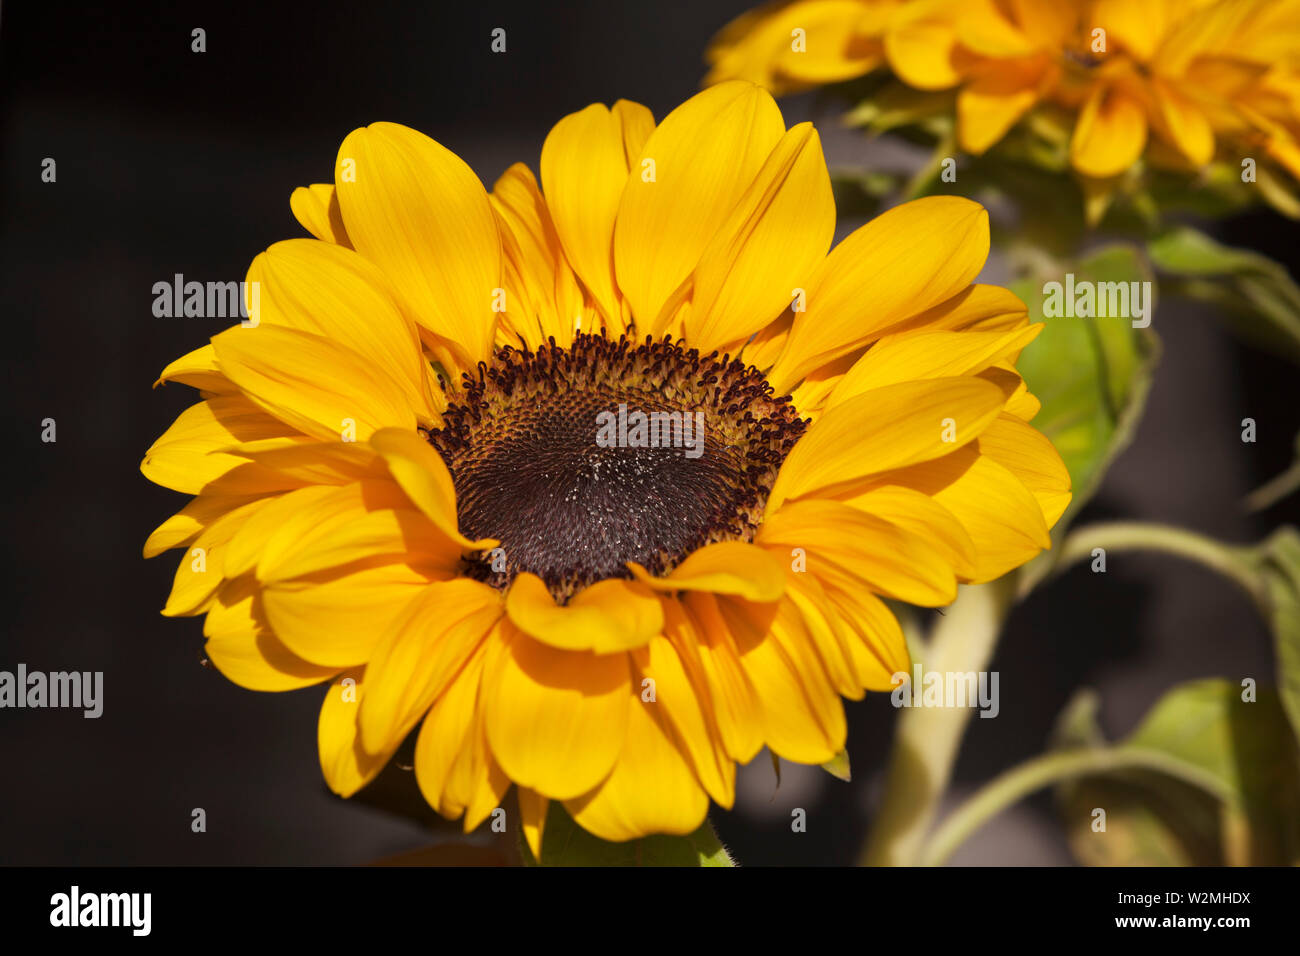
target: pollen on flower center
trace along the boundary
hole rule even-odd
[[[641,344],[582,333],[568,349],[551,344],[534,353],[507,347],[449,389],[443,428],[427,435],[452,472],[460,529],[468,538],[497,538],[502,551],[467,557],[466,574],[504,589],[518,572],[535,573],[561,602],[602,578],[631,576],[625,562],[636,561],[657,575],[668,572],[696,548],[722,540],[751,540],[778,468],[806,427],[788,397],[775,397],[761,372],[727,356],[703,355],[668,340]]]

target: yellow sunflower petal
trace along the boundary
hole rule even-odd
[[[976,546],[976,568],[970,580],[977,583],[993,579],[1032,558],[1051,544],[1042,510],[1037,500],[1013,473],[989,456],[979,454],[975,447],[961,449],[951,455],[890,473],[887,480],[908,486],[930,495],[962,523]]]
[[[726,752],[735,762],[748,763],[764,744],[759,720],[760,706],[725,622],[721,616],[715,595],[707,592],[688,592],[682,601],[688,613],[688,623],[669,635],[683,661],[697,662],[702,679],[707,687],[720,738]]]
[[[322,704],[318,724],[318,745],[323,775],[331,790],[343,797],[351,796],[376,777],[391,756],[391,752],[377,755],[369,754],[361,748],[358,738],[357,714],[364,691],[364,667],[342,672],[331,685]]]
[[[643,585],[621,579],[605,579],[583,589],[565,605],[558,605],[540,578],[530,573],[521,573],[512,582],[506,598],[506,610],[510,618],[521,630],[553,648],[570,651],[590,651],[605,654],[642,646],[662,631],[663,613],[659,598]]]
[[[923,0],[900,8],[885,36],[885,51],[893,71],[909,85],[918,89],[929,90],[947,89],[961,81],[961,75],[956,60],[958,38],[954,20],[944,5],[933,0]]]
[[[655,578],[636,562],[629,562],[628,566],[639,581],[659,591],[707,591],[723,594],[732,594],[758,601],[772,601],[779,598],[784,588],[784,570],[780,562],[763,550],[745,542],[729,541],[707,545],[694,551],[665,577]]]
[[[235,386],[220,371],[212,345],[209,343],[172,362],[164,369],[155,383],[154,387],[170,382],[178,382],[210,393],[223,394],[235,391]]]
[[[697,265],[700,255],[750,185],[785,130],[779,109],[768,93],[751,84],[737,81],[724,83],[699,93],[670,113],[650,135],[633,165],[618,209],[614,235],[614,253],[617,281],[641,328],[653,334],[662,306]]]
[[[333,184],[313,184],[307,187],[299,187],[291,194],[290,201],[291,210],[299,223],[316,238],[323,241],[351,248]]]
[[[708,798],[654,703],[645,703],[635,694],[626,694],[620,702],[626,714],[626,738],[611,773],[595,790],[577,799],[566,800],[565,806],[579,825],[604,840],[624,841],[654,833],[683,835],[694,831],[703,823],[708,807]]]
[[[876,342],[871,349],[848,370],[831,393],[825,404],[829,408],[872,389],[906,382],[974,374],[1010,357],[1014,359],[1046,326],[1042,323],[1009,332],[969,332],[929,331],[887,336]]]
[[[784,352],[768,376],[778,394],[787,393],[807,372],[868,343],[880,330],[939,304],[961,292],[982,269],[989,249],[988,215],[981,205],[960,197],[929,197],[895,207],[855,231],[829,253],[809,292],[806,311],[797,315]]]
[[[266,616],[276,635],[291,652],[305,660],[322,666],[351,667],[363,664],[369,659],[382,635],[401,611],[430,584],[430,578],[413,570],[405,564],[387,564],[344,574],[327,580],[276,582],[264,587],[262,600]]]
[[[257,500],[262,496],[246,495],[201,495],[191,500],[187,505],[152,532],[146,542],[143,551],[144,558],[152,558],[170,549],[187,545],[191,542],[206,528],[230,511]]]
[[[735,765],[726,755],[713,723],[707,697],[701,697],[703,689],[688,673],[686,666],[671,640],[665,637],[657,637],[637,653],[639,671],[642,677],[637,687],[645,688],[644,679],[649,677],[654,683],[653,702],[645,701],[645,690],[641,691],[643,703],[648,706],[653,703],[660,706],[681,747],[688,756],[696,776],[710,796],[722,806],[730,807],[734,801],[734,785]],[[686,614],[674,601],[674,614],[678,619]]]
[[[1141,155],[1146,143],[1147,123],[1145,114],[1140,104],[1127,94],[1112,87],[1099,86],[1086,103],[1077,120],[1071,143],[1071,159],[1075,168],[1086,175],[1101,178],[1117,175],[1130,167]]]
[[[366,367],[370,376],[400,393],[423,423],[434,415],[424,361],[414,323],[403,315],[388,292],[388,280],[377,267],[358,254],[340,246],[312,240],[299,239],[277,242],[256,258],[248,270],[248,282],[258,284],[260,323],[300,330],[328,338]],[[259,329],[240,329],[232,330],[253,334]]]
[[[819,137],[809,122],[794,127],[781,138],[750,186],[701,256],[695,273],[691,312],[684,329],[687,343],[703,352],[735,350],[788,305],[798,289],[807,289],[815,269],[825,257],[835,229],[835,205]]]
[[[145,477],[153,483],[188,494],[235,495],[264,494],[303,486],[306,482],[229,453],[228,449],[242,442],[302,434],[240,395],[215,396],[189,407],[148,450],[140,468]]]
[[[629,157],[626,147],[628,137],[643,142],[654,122],[649,110],[639,104],[621,100],[612,110],[597,102],[560,120],[548,134],[541,154],[541,178],[546,199],[568,259],[606,317],[619,322],[621,314],[613,271],[612,253],[615,222],[629,170],[629,162],[636,159],[639,149]]]
[[[551,799],[569,799],[587,792],[607,776],[623,746],[628,719],[627,699],[630,694],[630,664],[627,655],[557,650],[514,628],[504,628],[505,638],[490,647],[483,680],[486,730],[492,753],[514,783],[534,789]]]
[[[205,652],[218,671],[237,685],[256,691],[285,691],[318,684],[335,676],[339,669],[312,664],[294,655],[274,635],[261,611],[256,588],[247,579],[224,584],[207,614],[204,624]]]
[[[549,809],[550,801],[535,791],[525,787],[518,787],[517,792],[522,832],[534,859],[539,862],[542,858],[542,847],[546,818]]]
[[[979,451],[1011,471],[1038,500],[1047,528],[1053,527],[1071,500],[1071,478],[1058,452],[1046,436],[1017,417],[1003,413],[981,435],[978,441]]]
[[[933,331],[940,330],[969,331],[1008,331],[1029,325],[1027,306],[1019,297],[1004,287],[975,283],[943,302],[890,327],[886,332],[893,334],[909,331]]]
[[[1003,408],[1007,397],[996,385],[977,377],[935,379],[891,385],[860,394],[827,411],[801,438],[782,465],[767,504],[769,513],[779,508],[786,499],[798,497],[828,486],[945,455],[976,438]]]
[[[569,347],[580,322],[585,322],[588,310],[578,281],[564,253],[553,218],[531,171],[523,163],[515,163],[496,181],[490,198],[502,222],[502,237],[508,278],[505,318],[528,347],[535,350],[553,336],[561,347]],[[621,332],[623,328],[620,321],[610,325],[611,333]]]
[[[1161,121],[1161,127],[1174,144],[1193,165],[1202,166],[1213,160],[1215,148],[1215,138],[1212,126],[1202,111],[1171,84],[1156,77],[1152,82]]]
[[[943,606],[955,599],[957,587],[954,569],[941,551],[924,536],[836,501],[811,500],[790,502],[774,514],[767,515],[755,538],[760,543],[771,548],[802,548],[806,552],[807,572],[831,583],[864,582],[876,592],[921,606]],[[970,537],[978,543],[975,532]]]
[[[964,150],[976,154],[982,153],[1002,138],[1038,101],[1040,85],[1047,69],[1045,59],[1031,58],[1026,61],[1000,61],[997,69],[975,79],[958,93],[957,104],[960,144]]]
[[[394,478],[415,504],[444,534],[464,547],[477,550],[490,549],[498,544],[495,540],[470,541],[458,531],[455,491],[451,475],[442,459],[430,444],[413,431],[402,429],[382,429],[371,436],[371,445],[383,456]]]
[[[718,606],[734,633],[746,635],[738,638],[741,664],[755,692],[763,738],[772,752],[799,763],[819,764],[830,759],[842,749],[847,731],[842,703],[805,631],[796,605],[787,599],[775,605],[756,605],[733,598],[721,598]]]
[[[356,250],[383,269],[411,316],[446,346],[449,358],[462,370],[490,357],[495,331],[492,303],[501,281],[501,246],[495,218],[481,181],[459,157],[427,136],[399,124],[377,123],[350,133],[339,149],[335,184],[345,226]]]
[[[455,819],[465,810],[472,798],[468,790],[465,771],[457,772],[458,766],[479,747],[470,737],[481,732],[481,712],[480,688],[487,648],[480,646],[468,659],[459,673],[433,705],[424,720],[417,738],[415,754],[415,772],[418,786],[428,803],[445,817]]]
[[[914,489],[898,485],[878,485],[843,499],[845,504],[889,522],[923,537],[938,549],[959,577],[967,578],[975,573],[976,547],[969,534],[954,515],[931,497]]]
[[[366,440],[376,429],[393,426],[414,430],[418,423],[417,411],[407,391],[360,356],[352,354],[334,339],[296,329],[263,325],[256,328],[234,328],[212,338],[220,362],[229,377],[260,407],[292,427],[325,441]]]
[[[190,616],[204,611],[227,576],[223,574],[223,559],[232,542],[249,522],[274,505],[277,498],[270,496],[258,498],[228,511],[208,524],[182,556],[174,576],[173,587],[162,613],[166,616]]]
[[[501,593],[477,581],[462,578],[428,584],[394,620],[373,649],[367,665],[369,677],[367,699],[360,713],[361,740],[368,751],[379,752],[394,742],[400,742],[457,675],[466,660],[470,659],[502,614]]]
[[[387,477],[389,473],[381,457],[367,444],[351,442],[321,442],[303,435],[290,437],[248,441],[232,447],[226,453],[251,461],[305,484],[320,485],[337,485]]]

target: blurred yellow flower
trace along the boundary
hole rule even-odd
[[[857,77],[885,66],[906,84],[921,90],[956,90],[957,139],[964,150],[979,155],[994,145],[1039,103],[1063,107],[1074,117],[1069,152],[1074,169],[1091,177],[1110,177],[1126,171],[1146,152],[1155,163],[1203,167],[1222,146],[1236,163],[1257,149],[1300,178],[1300,2],[1288,0],[810,0],[762,7],[737,19],[719,34],[707,54],[712,66],[706,84],[741,75],[783,93]]]

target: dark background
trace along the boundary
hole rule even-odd
[[[749,3],[699,0],[687,3],[287,4],[233,2],[166,5],[5,3],[0,21],[0,184],[4,381],[2,669],[104,671],[105,711],[97,721],[73,711],[0,710],[0,864],[359,863],[428,845],[428,830],[402,816],[327,793],[314,750],[319,688],[279,696],[246,692],[201,665],[201,618],[161,618],[178,552],[145,563],[139,553],[147,534],[186,500],[144,481],[137,468],[145,450],[195,396],[182,385],[150,390],[159,369],[222,328],[221,320],[153,317],[151,285],[178,272],[201,281],[242,279],[249,260],[273,241],[302,234],[287,206],[293,187],[330,179],[337,145],[351,129],[381,119],[425,130],[464,158],[488,185],[516,159],[535,167],[546,131],[558,118],[593,101],[641,100],[660,118],[699,87],[707,38]],[[1162,557],[1112,557],[1105,576],[1078,569],[1039,591],[1015,614],[992,667],[1001,672],[1002,720],[973,720],[950,799],[1042,749],[1054,717],[1079,687],[1098,687],[1108,732],[1124,734],[1167,687],[1209,675],[1272,677],[1268,634],[1230,584],[1202,569]],[[1238,345],[1204,312],[1163,302],[1154,323],[1166,349],[1145,421],[1086,517],[1142,516],[1245,542],[1300,514],[1292,502],[1251,519],[1236,506],[1240,496],[1287,466],[1300,420],[1293,366]],[[852,862],[871,816],[895,714],[884,695],[849,705],[853,784],[788,764],[778,790],[765,755],[742,771],[736,810],[711,814],[724,840],[744,864]],[[958,853],[961,863],[1069,863],[1048,799],[1041,795],[997,819]],[[1221,234],[1299,267],[1295,225],[1266,212],[1228,222]],[[835,130],[829,116],[820,123],[832,164],[883,162],[889,150]],[[418,805],[412,775],[390,767],[378,787]],[[782,103],[790,123],[812,109],[807,97]],[[1258,444],[1241,444],[1240,419],[1259,421]],[[808,809],[808,833],[790,832],[790,808]],[[489,52],[492,28],[506,28],[508,53]],[[57,420],[57,444],[40,442],[42,418]],[[207,810],[207,833],[190,832],[192,808]],[[207,30],[207,53],[191,53],[191,29]],[[57,183],[41,182],[43,158],[57,160]]]

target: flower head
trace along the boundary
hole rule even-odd
[[[1013,366],[1039,329],[1009,291],[973,283],[988,253],[988,217],[979,205],[956,197],[921,200],[889,211],[831,248],[836,213],[817,133],[809,123],[788,129],[768,92],[734,81],[701,92],[658,123],[638,104],[593,105],[556,123],[541,152],[541,187],[525,165],[511,166],[488,194],[465,163],[429,137],[386,122],[352,132],[339,149],[335,183],[296,190],[291,208],[313,238],[279,242],[255,259],[247,276],[261,292],[256,326],[231,328],[165,369],[161,380],[195,385],[202,395],[147,452],[144,474],[195,499],[150,536],[145,555],[185,547],[166,615],[206,615],[207,654],[222,674],[252,690],[285,690],[330,681],[318,724],[322,771],[333,790],[348,796],[372,779],[413,731],[417,784],[438,812],[476,827],[516,784],[526,832],[536,851],[548,801],[561,801],[581,826],[610,841],[697,828],[712,801],[732,805],[735,767],[763,748],[798,762],[825,762],[845,746],[843,698],[889,688],[909,664],[902,632],[882,597],[931,607],[950,603],[959,583],[993,579],[1037,554],[1070,498],[1069,479],[1052,445],[1028,423],[1038,408]]]
[[[781,93],[862,76],[884,66],[907,85],[920,90],[955,90],[958,137],[963,150],[979,155],[998,143],[1014,125],[1036,108],[1049,107],[1073,117],[1068,154],[1076,171],[1099,179],[1123,173],[1142,157],[1184,168],[1205,166],[1221,147],[1232,151],[1233,164],[1256,148],[1300,179],[1300,5],[1290,0],[1053,0],[799,0],[765,7],[739,18],[720,33],[708,53],[712,68],[706,83],[742,76]]]

